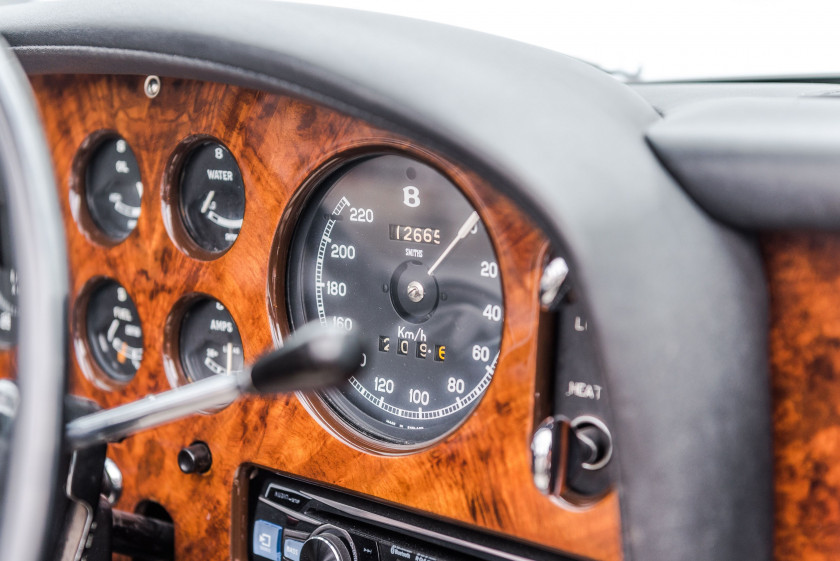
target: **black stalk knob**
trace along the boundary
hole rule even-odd
[[[186,474],[203,474],[209,471],[212,465],[212,455],[208,445],[203,442],[196,442],[182,449],[178,455],[178,465],[182,472]]]
[[[287,341],[285,346],[260,358],[251,370],[251,383],[256,393],[264,394],[319,390],[334,386],[344,382],[358,371],[363,360],[362,346],[357,335],[340,330],[320,326],[317,322],[313,322],[296,331]]]

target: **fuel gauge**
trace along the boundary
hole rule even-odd
[[[105,280],[95,287],[88,300],[85,319],[88,344],[95,361],[104,373],[113,380],[125,384],[132,379],[140,367],[143,355],[143,334],[136,306],[124,287],[113,280]]]
[[[244,361],[241,337],[237,326],[230,313],[220,301],[210,297],[203,296],[193,302],[181,320],[179,335],[179,356],[184,374],[188,381],[193,382],[216,375],[236,375],[244,369]]]

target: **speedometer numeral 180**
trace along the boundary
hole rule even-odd
[[[438,440],[456,428],[472,411],[490,383],[499,354],[503,324],[502,287],[494,248],[477,212],[453,183],[432,167],[401,155],[382,155],[353,162],[313,190],[294,232],[287,274],[287,299],[292,328],[314,321],[358,332],[368,348],[362,370],[343,387],[321,394],[334,413],[366,438],[409,449]]]

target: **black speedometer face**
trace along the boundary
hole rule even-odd
[[[495,251],[478,213],[456,186],[434,168],[402,155],[381,155],[350,164],[315,190],[293,236],[287,283],[289,313],[294,328],[312,320],[359,333],[368,350],[361,371],[343,387],[322,394],[327,404],[347,423],[366,437],[400,446],[412,447],[439,439],[457,427],[475,407],[491,381],[500,351],[503,311],[502,289]]]

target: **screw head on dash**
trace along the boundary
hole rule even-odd
[[[155,75],[150,75],[145,79],[144,86],[144,92],[149,99],[153,99],[160,93],[161,87],[161,81],[159,77]]]

